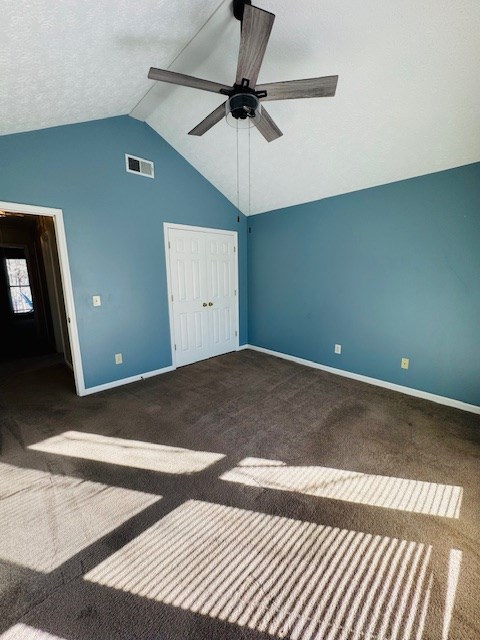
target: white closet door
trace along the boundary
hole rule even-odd
[[[205,256],[205,236],[199,232],[169,229],[171,289],[173,298],[172,305],[176,352],[176,366],[182,366],[210,356],[208,317],[207,282]]]
[[[234,239],[231,235],[209,234],[206,240],[206,262],[208,302],[210,313],[209,323],[211,355],[218,355],[234,350],[237,344],[236,329],[237,316],[235,282],[235,244]]]
[[[175,366],[181,366],[235,350],[238,346],[236,274],[236,243],[234,234],[174,228],[168,228],[168,243],[171,299],[170,308],[172,319],[175,361]]]

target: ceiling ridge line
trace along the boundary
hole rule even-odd
[[[168,65],[165,69],[170,69],[170,68],[182,54],[198,36],[212,19],[215,15],[225,3],[231,0],[221,0],[217,7],[214,10],[203,24],[194,34],[181,49],[178,53]],[[136,103],[130,110],[128,113],[130,116],[155,87],[157,83],[153,83],[152,85],[140,99]]]

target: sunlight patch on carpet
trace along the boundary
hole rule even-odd
[[[459,518],[463,491],[462,487],[422,481],[362,473],[318,466],[288,466],[283,462],[254,458],[245,458],[233,469],[221,475],[220,479],[245,485],[285,491],[291,491],[319,497],[416,513],[454,518]]]
[[[421,640],[432,579],[431,545],[332,527],[194,500],[189,500],[137,537],[85,575],[88,581],[279,637],[307,640],[319,637],[323,640],[395,638],[399,640]]]
[[[27,447],[38,451],[124,466],[171,474],[187,474],[201,471],[224,457],[224,454],[212,453],[162,445],[146,442],[75,431],[68,431],[57,436],[52,437]]]
[[[462,558],[462,551],[454,549],[451,549],[449,555],[447,584],[445,602],[444,615],[442,633],[442,640],[448,640],[456,593],[460,573],[460,569]]]
[[[15,625],[0,635],[0,640],[65,640],[65,638],[51,634],[45,631],[20,623]]]
[[[1,524],[0,547],[0,559],[37,571],[47,573],[57,568],[72,557],[154,503],[160,500],[161,496],[110,486],[104,484],[0,463],[0,520]]]

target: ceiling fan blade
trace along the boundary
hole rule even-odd
[[[201,136],[205,133],[222,119],[226,114],[226,107],[224,102],[212,112],[203,120],[195,127],[189,132],[189,135]]]
[[[334,97],[338,79],[338,75],[315,78],[305,79],[263,84],[256,87],[256,91],[267,91],[267,96],[260,99],[263,101],[280,100],[302,98],[327,97]]]
[[[199,89],[212,92],[219,93],[223,90],[231,90],[231,87],[226,85],[198,78],[167,70],[164,70],[151,67],[148,74],[148,78],[173,84],[183,86]]]
[[[250,5],[245,5],[242,23],[241,39],[239,53],[236,80],[236,84],[241,84],[243,79],[248,79],[250,88],[255,88],[258,76],[275,18],[275,15],[271,13]]]
[[[264,107],[262,106],[261,112],[261,116],[258,121],[255,119],[253,119],[254,124],[267,141],[267,142],[271,142],[284,134],[281,131],[275,123]]]

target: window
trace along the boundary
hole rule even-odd
[[[26,258],[5,258],[10,295],[13,312],[16,314],[26,313],[30,313],[34,311]]]

